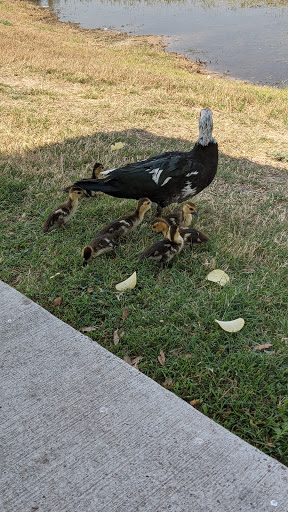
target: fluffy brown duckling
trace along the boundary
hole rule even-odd
[[[209,241],[209,238],[202,232],[192,228],[186,227],[179,227],[179,231],[184,241],[185,248],[193,243],[203,243]],[[156,218],[151,225],[153,231],[157,233],[161,232],[165,238],[167,236],[169,228],[169,224],[167,222],[164,218]]]
[[[96,162],[93,167],[91,179],[96,179],[101,178],[100,173],[104,171],[104,167],[102,163]]]
[[[177,225],[183,227],[187,227],[191,224],[193,216],[198,217],[195,204],[189,201],[184,204],[182,208],[179,212],[168,214],[167,216],[163,216],[163,218],[167,221],[169,225]]]
[[[145,251],[139,255],[139,260],[147,259],[151,259],[157,261],[161,267],[166,264],[170,262],[173,257],[180,253],[183,248],[184,244],[184,240],[180,234],[178,226],[169,226],[168,228],[167,237],[163,240],[157,242],[150,247],[144,250]]]
[[[69,194],[67,202],[60,205],[55,209],[51,212],[43,226],[43,233],[47,233],[56,228],[60,227],[64,228],[66,223],[68,222],[75,213],[78,207],[78,201],[84,196],[82,195],[87,195],[85,191],[78,187],[71,186],[68,190],[68,194]]]
[[[148,198],[144,197],[144,198],[139,199],[136,209],[133,213],[129,215],[125,215],[113,221],[99,230],[98,234],[103,235],[107,235],[114,239],[125,235],[136,228],[143,220],[145,214],[151,207],[152,202]]]
[[[109,236],[101,235],[102,234],[97,234],[94,240],[89,245],[84,247],[82,251],[83,262],[83,266],[87,266],[88,262],[91,257],[94,258],[104,254],[112,253],[116,249],[118,244]]]
[[[104,165],[98,162],[96,162],[93,167],[91,178],[93,179],[97,179],[102,177],[101,176],[100,173],[104,171]],[[104,193],[100,191],[101,192],[94,191],[90,191],[90,190],[86,193],[91,197],[95,197],[98,195],[104,195]]]

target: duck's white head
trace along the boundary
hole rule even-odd
[[[199,120],[199,135],[197,141],[197,143],[203,145],[201,146],[206,146],[210,143],[216,143],[216,141],[212,136],[213,126],[212,111],[208,108],[206,108],[201,110]]]

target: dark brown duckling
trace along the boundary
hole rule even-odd
[[[192,228],[184,227],[179,227],[179,231],[184,241],[184,248],[194,243],[201,243],[208,242],[209,238],[202,232]],[[167,236],[169,228],[169,225],[164,218],[156,218],[151,225],[153,231],[157,233],[161,232],[165,238]]]
[[[136,209],[133,213],[129,215],[125,215],[113,221],[99,230],[98,234],[103,235],[109,235],[112,239],[118,238],[127,234],[133,230],[141,223],[143,219],[145,214],[151,207],[152,202],[148,198],[144,197],[144,198],[139,199]]]
[[[180,234],[178,226],[168,226],[167,238],[158,242],[157,242],[150,247],[144,250],[145,251],[139,255],[139,260],[147,259],[151,259],[160,263],[161,268],[162,266],[170,262],[176,255],[180,253],[183,248],[184,244],[184,240]]]
[[[91,178],[94,179],[102,178],[100,174],[104,171],[104,165],[98,162],[96,162],[93,167]],[[87,192],[90,197],[95,197],[98,195],[104,195],[104,192],[98,191],[89,191],[91,190],[87,191]]]
[[[78,201],[84,196],[82,195],[87,195],[85,191],[78,187],[71,186],[68,191],[69,196],[68,201],[60,205],[54,210],[51,212],[43,226],[43,233],[47,233],[56,228],[60,227],[64,228],[66,223],[68,222],[75,213],[78,207]]]
[[[91,179],[96,179],[101,178],[100,173],[104,171],[104,167],[102,163],[96,162],[93,167]]]
[[[114,252],[118,245],[110,236],[100,235],[102,234],[97,234],[94,240],[89,245],[84,247],[82,251],[83,262],[83,266],[87,266],[88,261],[91,257],[94,258],[99,256],[103,254],[106,254]]]
[[[163,216],[163,218],[167,221],[169,225],[177,225],[183,227],[187,227],[191,224],[193,215],[194,216],[198,218],[198,216],[195,205],[194,203],[189,201],[185,203],[180,211],[175,213],[168,214],[167,216]]]

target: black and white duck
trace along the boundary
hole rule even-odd
[[[79,187],[71,186],[68,190],[68,200],[64,203],[60,205],[50,213],[46,221],[43,226],[43,232],[47,233],[51,231],[56,228],[65,227],[65,225],[71,218],[75,213],[78,207],[78,202],[83,196],[88,194],[84,190]]]
[[[206,234],[198,230],[192,228],[186,227],[179,227],[179,231],[184,241],[184,246],[186,247],[191,245],[191,244],[208,242],[209,240]],[[165,218],[155,218],[151,225],[152,231],[158,233],[162,233],[164,237],[167,237],[169,229],[169,225]]]
[[[139,256],[139,260],[147,259],[151,259],[157,262],[162,266],[170,262],[176,255],[180,253],[184,245],[184,241],[179,231],[179,226],[169,226],[166,234],[166,238],[162,240],[157,242],[150,247],[144,250]]]
[[[209,108],[201,109],[199,120],[199,136],[192,150],[187,152],[173,151],[160,154],[143,160],[128,164],[120,168],[113,169],[102,172],[104,179],[84,179],[78,181],[74,184],[88,190],[99,190],[114,197],[138,199],[145,195],[158,205],[157,213],[160,217],[162,208],[172,203],[180,203],[187,200],[200,192],[210,184],[216,175],[218,163],[218,144],[212,136],[213,124],[212,113]]]

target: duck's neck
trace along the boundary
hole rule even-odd
[[[196,144],[199,144],[203,146],[207,146],[210,143],[216,143],[216,138],[215,140],[212,136],[213,126],[213,121],[211,116],[201,116],[199,120],[199,135]]]
[[[142,208],[137,208],[135,213],[140,223],[141,221],[142,223],[145,214],[146,212],[142,210],[140,209]]]
[[[78,205],[78,201],[79,201],[78,197],[69,196],[68,203],[68,207],[72,209],[71,210],[75,211],[77,209]]]
[[[170,241],[183,246],[184,241],[178,229],[175,233],[172,239],[171,235],[170,235],[168,231],[168,236],[170,240]]]
[[[182,218],[181,220],[183,224],[184,222],[185,226],[186,226],[190,225],[192,221],[192,214],[190,213],[185,213],[183,210],[182,213]]]
[[[200,132],[197,140],[196,143],[202,146],[208,146],[209,143],[216,143],[216,139],[213,138],[211,132],[204,132],[204,130],[201,134]]]
[[[174,239],[173,241],[177,244],[183,246],[184,241],[179,231],[178,230],[175,234]]]

